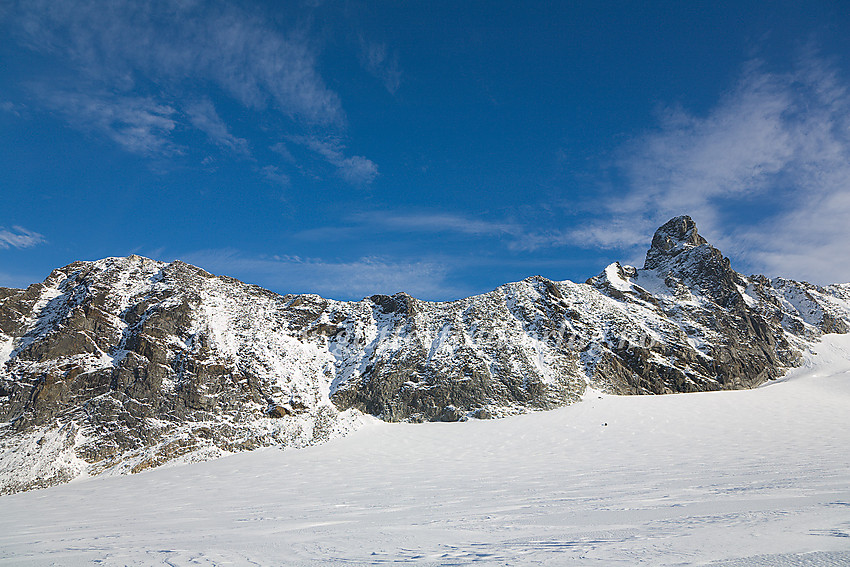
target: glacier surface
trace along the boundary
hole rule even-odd
[[[347,437],[293,452],[267,448],[202,463],[155,469],[131,476],[86,478],[62,486],[0,497],[0,565],[387,565],[594,565],[831,566],[850,563],[850,335],[827,335],[806,352],[802,366],[756,389],[653,396],[620,396],[588,391],[582,401],[569,407],[490,421],[415,424],[372,421]]]

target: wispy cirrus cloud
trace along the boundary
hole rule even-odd
[[[345,147],[337,138],[324,139],[314,136],[290,136],[288,141],[304,146],[335,168],[338,175],[347,182],[354,185],[367,185],[373,182],[379,174],[377,164],[362,156],[346,156]]]
[[[62,70],[61,77],[34,74],[26,80],[43,105],[62,116],[71,126],[105,136],[132,153],[159,157],[179,154],[188,143],[181,141],[181,132],[196,130],[204,133],[211,144],[236,156],[251,157],[249,143],[232,126],[210,98],[197,92],[211,90],[237,104],[241,112],[253,112],[270,136],[279,139],[308,130],[315,139],[310,148],[334,166],[344,180],[355,185],[369,184],[377,175],[377,165],[365,157],[346,154],[340,136],[347,122],[339,96],[327,86],[318,69],[317,48],[306,27],[295,24],[285,27],[258,9],[219,0],[136,2],[132,0],[11,0],[5,18],[8,31],[22,45],[55,61]]]
[[[400,68],[398,55],[395,53],[391,53],[386,44],[373,42],[368,41],[360,36],[360,62],[364,69],[381,81],[389,93],[394,95],[401,85],[402,73]]]
[[[316,56],[303,32],[296,30],[286,35],[271,27],[260,17],[226,2],[135,2],[131,0],[28,0],[15,3],[13,14],[19,39],[35,50],[64,58],[88,78],[118,87],[131,88],[147,80],[170,81],[174,84],[210,81],[247,107],[261,108],[271,104],[284,114],[318,124],[326,124],[344,120],[338,96],[326,87],[316,68]]]
[[[523,226],[513,222],[487,220],[445,212],[431,212],[403,213],[396,211],[371,211],[362,213],[353,214],[348,217],[348,224],[343,226],[321,227],[300,232],[297,236],[304,239],[342,239],[355,237],[367,231],[371,233],[379,232],[400,233],[452,233],[471,236],[507,236],[513,238],[522,238],[526,234]]]
[[[572,245],[620,249],[632,254],[646,247],[647,234],[674,215],[690,214],[710,240],[745,265],[738,268],[821,281],[850,280],[850,266],[834,259],[847,256],[850,234],[850,140],[850,96],[847,83],[830,64],[810,52],[801,57],[792,71],[781,73],[770,72],[758,61],[746,65],[737,84],[705,113],[697,115],[678,106],[663,110],[658,128],[640,135],[624,147],[614,168],[624,184],[601,195],[596,218],[573,229],[528,235],[519,240],[530,247]]]
[[[20,116],[19,110],[22,106],[9,101],[0,101],[0,111],[12,114],[16,116]]]
[[[42,243],[46,242],[44,236],[40,234],[20,226],[12,226],[10,229],[0,226],[0,248],[4,249],[8,249],[12,247],[20,249],[32,247]]]
[[[285,162],[290,163],[295,163],[296,160],[284,142],[278,142],[272,145],[271,145],[269,149],[280,156]]]
[[[267,165],[262,167],[260,171],[264,179],[265,179],[273,184],[283,187],[287,187],[290,185],[291,181],[290,177],[284,173],[276,166]]]
[[[508,244],[510,249],[524,251],[533,251],[545,248],[565,246],[596,247],[606,249],[617,249],[626,248],[636,245],[646,245],[651,237],[652,233],[650,226],[644,223],[635,223],[623,218],[612,218],[604,222],[588,223],[577,228],[540,230],[531,229],[517,235],[516,239]]]
[[[174,143],[170,135],[177,125],[174,107],[162,104],[151,98],[115,95],[107,92],[65,92],[53,89],[46,90],[40,88],[36,91],[39,98],[45,106],[61,113],[69,123],[81,130],[92,131],[107,137],[129,152],[142,155],[170,155],[182,152],[180,147]]]
[[[203,132],[217,145],[238,154],[249,155],[250,151],[246,140],[235,136],[230,132],[228,126],[219,116],[212,102],[208,99],[202,99],[190,103],[184,106],[184,110],[188,116],[192,125]]]
[[[808,194],[804,203],[786,207],[774,215],[753,224],[735,227],[719,239],[723,249],[735,250],[737,256],[746,260],[753,271],[811,281],[820,284],[850,282],[850,267],[844,259],[850,255],[850,228],[847,221],[850,217],[850,167],[844,166],[828,175],[836,183],[834,191],[819,187],[811,189],[801,184],[800,191]]]
[[[439,299],[461,296],[466,292],[447,284],[449,269],[444,262],[424,260],[412,261],[401,261],[378,257],[365,257],[354,260],[332,261],[314,258],[303,258],[295,256],[250,256],[234,249],[201,250],[184,255],[181,259],[215,273],[223,273],[273,289],[281,293],[317,293],[323,296],[346,300],[356,300],[375,294],[391,294],[402,291],[423,299]]]
[[[360,219],[371,224],[376,224],[392,230],[410,232],[453,232],[471,235],[518,235],[522,233],[523,229],[521,225],[514,223],[484,220],[450,213],[430,213],[408,214],[391,213],[389,214],[373,212],[368,214],[360,215]]]

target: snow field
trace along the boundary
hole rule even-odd
[[[659,396],[617,397],[588,392],[583,402],[557,410],[495,420],[445,424],[387,424],[376,421],[345,438],[297,451],[259,450],[204,463],[159,469],[133,476],[87,479],[52,488],[0,498],[0,565],[457,565],[601,565],[828,566],[850,563],[850,336],[828,335],[804,367],[758,389]]]

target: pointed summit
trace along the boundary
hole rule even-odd
[[[668,287],[675,287],[681,284],[695,292],[709,298],[721,306],[730,307],[743,301],[738,289],[737,285],[743,281],[741,276],[731,268],[729,259],[697,233],[697,226],[690,217],[684,215],[672,219],[659,228],[654,235],[651,247],[647,253],[644,269],[655,271],[659,276],[664,278]]]
[[[705,239],[698,234],[696,224],[688,215],[682,215],[668,221],[655,232],[650,249],[647,252],[644,269],[655,269],[663,262],[685,251],[708,243]]]

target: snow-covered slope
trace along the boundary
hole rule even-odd
[[[727,259],[700,236],[691,218],[677,217],[657,230],[643,270],[615,263],[586,283],[554,282],[539,276],[502,286],[489,293],[450,302],[425,302],[402,293],[350,302],[328,300],[315,295],[283,296],[179,262],[167,264],[136,256],[75,263],[55,271],[43,282],[22,290],[0,289],[0,493],[52,485],[81,476],[137,472],[167,463],[200,460],[264,446],[303,447],[331,439],[361,426],[367,413],[389,421],[453,421],[504,416],[562,406],[579,400],[588,387],[609,393],[633,394],[687,392],[754,387],[800,362],[800,352],[826,332],[847,332],[850,319],[850,285],[822,287],[787,280],[745,277],[732,270]]]
[[[827,335],[803,361],[803,366],[757,389],[658,396],[615,396],[589,391],[583,401],[566,408],[490,421],[470,420],[464,423],[390,424],[376,421],[345,438],[295,452],[265,449],[189,466],[159,469],[131,476],[82,480],[51,489],[0,497],[0,565],[336,565],[565,565],[588,566],[633,565],[790,566],[831,567],[850,563],[850,335]]]

